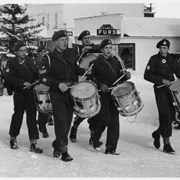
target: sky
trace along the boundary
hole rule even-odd
[[[108,4],[115,3],[143,3],[147,4],[152,3],[155,8],[155,17],[175,18],[180,18],[180,1],[176,0],[170,0],[172,1],[164,0],[125,0],[85,0],[87,1],[79,0],[50,0],[52,1],[46,0],[22,0],[24,1],[18,0],[1,0],[0,3],[0,4],[7,3],[17,3],[22,4],[23,1],[23,3],[34,4],[42,4],[47,3],[45,4],[52,3],[69,3],[67,4],[75,3],[79,4],[90,3],[110,3]]]

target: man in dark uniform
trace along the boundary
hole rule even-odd
[[[39,126],[39,130],[42,134],[43,139],[44,138],[48,138],[49,136],[46,125],[48,122],[50,118],[52,123],[53,123],[52,120],[52,116],[49,114],[41,112],[38,112],[38,118],[37,122]],[[37,52],[37,56],[35,60],[36,65],[39,70],[41,68],[42,60],[46,54],[47,50],[46,52],[46,47],[43,45],[42,45],[38,47]]]
[[[77,75],[82,75],[85,71],[84,69],[80,69],[76,64],[77,59],[76,52],[72,49],[67,49],[68,42],[68,38],[66,30],[61,30],[53,33],[52,39],[55,44],[55,50],[49,54],[50,60],[50,67],[47,56],[44,57],[42,65],[40,78],[42,83],[50,87],[50,97],[51,99],[53,112],[55,133],[56,138],[53,143],[54,151],[53,153],[54,157],[59,157],[61,155],[61,160],[66,161],[70,161],[74,159],[68,154],[68,135],[72,120],[73,112],[73,102],[71,98],[70,92],[70,88],[67,86],[72,86],[77,80]]]
[[[154,91],[158,110],[159,116],[159,128],[151,134],[154,139],[154,144],[155,148],[159,149],[160,147],[160,135],[162,136],[164,145],[163,150],[163,152],[168,153],[176,153],[173,149],[170,144],[170,138],[172,134],[172,123],[175,119],[175,109],[170,92],[169,87],[170,86],[172,81],[174,81],[174,77],[173,74],[175,74],[179,79],[180,77],[180,67],[178,63],[178,59],[174,58],[175,57],[168,53],[170,45],[169,41],[165,39],[163,39],[157,43],[156,47],[159,48],[159,52],[151,57],[146,67],[144,75],[144,79],[150,82],[154,83]],[[159,86],[163,84],[164,86],[158,88],[158,85]]]
[[[101,105],[101,109],[98,115],[99,119],[98,123],[95,128],[94,135],[92,136],[93,144],[94,149],[98,151],[100,150],[100,145],[99,140],[106,127],[107,127],[107,132],[106,147],[105,154],[119,154],[115,152],[117,151],[116,150],[119,137],[119,113],[117,109],[111,96],[111,93],[109,89],[111,87],[113,87],[113,83],[120,78],[123,74],[121,63],[119,61],[116,57],[112,55],[112,41],[109,39],[105,39],[100,43],[100,48],[103,54],[98,57],[96,61],[93,61],[93,65],[90,77],[89,78],[96,83],[97,86],[100,91],[99,93],[100,97]],[[130,74],[131,73],[127,72],[121,80],[121,82],[130,78]]]
[[[11,149],[17,149],[18,147],[16,137],[19,135],[21,126],[22,124],[24,111],[26,111],[26,115],[28,131],[30,142],[30,151],[37,153],[41,153],[44,151],[37,146],[37,139],[39,139],[38,128],[37,130],[36,119],[36,108],[33,91],[33,87],[31,84],[35,82],[37,80],[38,76],[38,72],[35,66],[31,60],[27,60],[26,57],[26,46],[24,42],[22,41],[18,41],[15,45],[14,51],[16,52],[16,57],[12,60],[10,62],[7,69],[6,70],[6,75],[5,73],[6,78],[9,83],[13,84],[14,88],[13,101],[14,99],[14,114],[13,114],[10,126],[9,135],[10,133],[10,145]]]
[[[83,58],[87,56],[87,54],[92,53],[101,53],[100,49],[99,49],[98,45],[94,45],[94,44],[90,42],[90,32],[87,30],[83,30],[85,31],[82,31],[78,38],[78,40],[82,42],[82,45],[76,45],[78,55],[78,59],[77,63],[78,65],[82,63]],[[73,125],[70,132],[70,139],[72,142],[76,142],[77,140],[77,131],[79,126],[83,121],[85,119],[78,116],[76,116],[74,120]],[[90,134],[91,136],[94,132],[95,127],[98,121],[97,115],[93,117],[88,119],[89,127],[90,130]],[[92,143],[91,138],[90,136],[89,142],[90,146]]]

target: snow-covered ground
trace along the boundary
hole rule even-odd
[[[80,125],[78,133],[78,139],[77,143],[69,142],[69,153],[75,159],[72,161],[67,163],[52,157],[53,150],[51,144],[54,139],[54,131],[53,126],[47,126],[50,136],[47,140],[42,138],[38,141],[39,146],[43,148],[44,152],[43,154],[39,155],[29,152],[29,143],[25,118],[22,126],[20,135],[18,137],[18,143],[20,148],[17,150],[11,150],[9,147],[9,137],[8,133],[11,116],[13,112],[13,105],[12,96],[5,96],[0,97],[0,110],[1,114],[0,119],[0,177],[180,177],[180,130],[173,130],[173,134],[171,141],[172,146],[176,151],[176,155],[169,155],[162,152],[162,140],[160,149],[156,150],[153,146],[153,140],[151,136],[152,131],[156,129],[158,125],[158,116],[154,96],[152,84],[145,81],[141,74],[137,74],[133,71],[131,80],[135,83],[137,89],[140,93],[144,106],[143,110],[138,115],[134,123],[131,123],[132,117],[130,119],[120,116],[120,138],[118,143],[117,152],[120,152],[120,156],[105,155],[104,152],[105,147],[104,147],[106,136],[106,132],[102,135],[102,140],[104,143],[102,147],[102,152],[94,152],[88,143],[89,137],[88,123],[85,121]]]

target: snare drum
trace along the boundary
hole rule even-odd
[[[39,112],[51,114],[52,112],[52,106],[50,98],[49,89],[49,87],[45,85],[41,84],[38,84],[40,85],[36,85],[34,88],[34,90],[36,105],[37,109]]]
[[[113,99],[116,106],[117,106],[119,113],[123,116],[131,116],[135,115],[142,110],[143,106],[141,99],[139,96],[137,91],[136,90],[135,86],[133,82],[124,82],[113,89],[111,93]]]
[[[93,53],[95,54],[89,54],[83,58],[82,59],[79,66],[81,68],[87,69],[89,67],[90,63],[91,62],[95,60],[95,58],[96,60],[99,55],[98,53]],[[81,79],[81,81],[85,81],[86,80],[86,76],[85,75],[83,79]],[[79,76],[79,80],[81,77],[82,76]]]
[[[72,97],[74,101],[74,110],[77,115],[83,118],[89,118],[93,116],[94,116],[99,113],[101,107],[101,103],[100,102],[97,88],[95,84],[89,81],[85,81],[83,82],[79,82],[72,88],[70,92]]]
[[[175,80],[175,81],[169,88],[172,95],[173,101],[173,105],[175,106],[176,110],[176,111],[180,112],[180,79],[179,79]]]

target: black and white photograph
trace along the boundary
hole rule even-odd
[[[101,1],[72,1],[54,0],[50,1],[44,0],[7,1],[1,0],[0,5],[0,178],[10,177],[15,178],[19,177],[30,178],[112,178],[180,178],[180,5],[177,0],[167,1],[127,1],[123,0]]]

